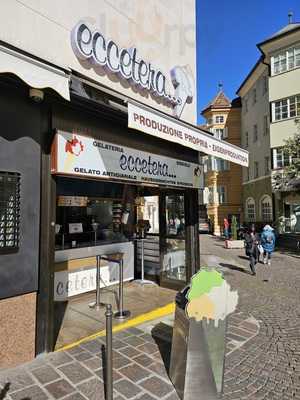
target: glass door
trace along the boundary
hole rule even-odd
[[[185,197],[183,192],[171,192],[170,193],[162,194],[161,199],[161,281],[161,285],[176,288],[182,287],[186,284],[187,277],[186,246],[185,208]]]

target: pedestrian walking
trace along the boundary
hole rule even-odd
[[[229,223],[227,218],[224,218],[223,224],[224,226],[224,234],[226,241],[229,237]]]
[[[263,258],[264,264],[266,264],[271,265],[271,257],[275,247],[275,243],[276,239],[275,237],[274,230],[269,224],[266,224],[263,230],[261,237],[261,244],[263,248],[264,252],[264,260]]]
[[[253,224],[250,229],[249,228],[244,237],[245,239],[245,248],[246,254],[249,258],[250,263],[250,267],[252,274],[252,275],[256,275],[255,269],[255,265],[257,264],[259,257],[259,251],[258,247],[259,243],[259,237],[257,233],[256,235],[255,227]]]

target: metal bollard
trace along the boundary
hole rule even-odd
[[[112,307],[111,303],[106,305],[106,310],[105,314],[106,318],[106,400],[113,400],[113,364],[112,343],[112,318],[113,314],[112,311]]]
[[[119,285],[119,311],[115,313],[114,317],[117,319],[125,319],[129,317],[131,313],[130,312],[129,310],[124,310],[123,307],[124,302],[123,287],[124,280],[123,275],[123,258],[120,262],[119,266],[120,266]]]
[[[102,304],[100,301],[100,270],[101,260],[101,256],[97,255],[99,256],[96,256],[96,301],[89,304],[90,309],[91,308],[96,308],[94,309],[99,310],[102,305]]]

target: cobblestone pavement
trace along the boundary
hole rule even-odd
[[[98,338],[75,347],[69,350],[55,353],[39,357],[32,362],[10,370],[0,372],[0,399],[11,400],[42,400],[53,399],[76,400],[105,400],[103,380],[102,359],[102,348],[105,342],[105,338]],[[169,379],[160,354],[159,347],[151,335],[137,328],[130,328],[114,335],[114,351],[113,355],[114,373],[114,400],[130,399],[149,400],[163,399],[168,400],[177,400],[177,396]]]
[[[300,258],[275,253],[271,268],[258,264],[256,276],[252,276],[242,250],[226,250],[223,246],[223,242],[209,236],[201,236],[201,265],[218,266],[233,288],[239,291],[239,306],[235,313],[230,316],[228,323],[224,391],[223,400],[260,399],[300,399]],[[102,361],[102,348],[105,338],[98,338],[68,350],[38,357],[32,362],[10,370],[0,371],[0,400],[45,400],[49,399],[70,400],[101,400],[105,398],[104,393]],[[179,400],[169,380],[165,366],[169,363],[172,328],[172,315],[159,321],[154,321],[122,331],[114,335],[114,400],[130,399],[137,400]]]
[[[257,276],[251,276],[248,260],[244,256],[243,250],[227,250],[223,248],[223,242],[209,236],[201,236],[201,265],[218,265],[233,288],[239,290],[239,304],[237,312],[230,317],[231,325],[239,314],[243,313],[259,323],[259,331],[245,343],[227,354],[225,368],[224,400],[247,399],[281,399],[300,399],[300,257],[288,255],[278,252],[274,253],[271,267],[267,267],[262,264],[257,264]]]

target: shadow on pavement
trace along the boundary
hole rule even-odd
[[[247,270],[243,269],[245,268],[239,267],[231,264],[223,263],[218,264],[222,267],[227,268],[231,270],[239,271],[240,272],[251,275],[251,272]]]
[[[162,322],[161,322],[155,326],[152,330],[151,332],[152,336],[156,343],[158,347],[166,370],[169,375],[169,372],[170,362],[172,342],[173,328],[170,326]]]
[[[11,385],[9,382],[5,384],[3,388],[0,392],[0,400],[2,400],[6,398],[6,394],[7,394],[10,388],[10,384]]]
[[[247,260],[249,261],[249,257],[245,256],[238,256],[240,259]]]

